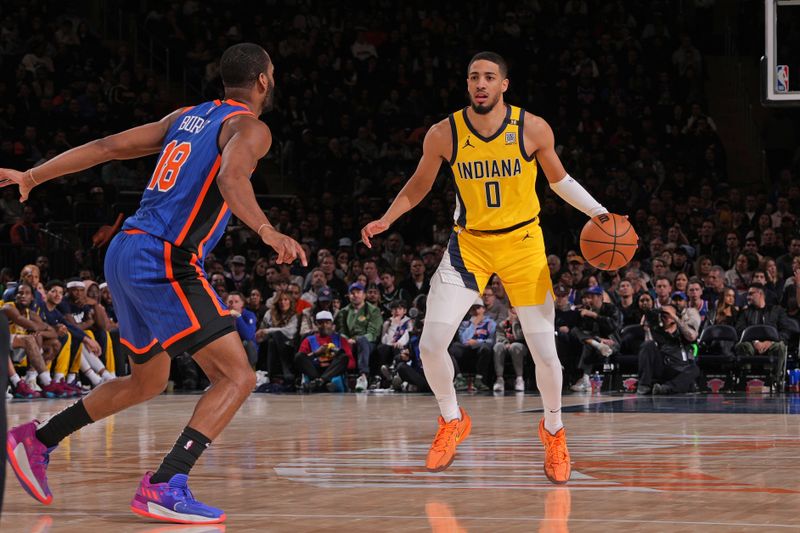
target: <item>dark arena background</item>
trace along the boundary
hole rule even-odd
[[[217,246],[196,267],[205,291],[231,309],[256,385],[236,416],[198,461],[191,478],[195,498],[226,510],[225,524],[169,525],[129,512],[141,473],[157,466],[205,391],[218,386],[189,353],[171,354],[168,382],[151,400],[96,422],[60,442],[47,469],[52,503],[45,506],[26,494],[11,467],[23,444],[10,436],[0,532],[321,531],[606,531],[786,531],[799,529],[800,362],[800,2],[792,0],[521,0],[513,2],[393,1],[31,1],[0,2],[0,167],[36,176],[38,166],[84,143],[159,120],[178,109],[224,98],[219,58],[233,44],[252,42],[266,49],[274,66],[274,106],[259,117],[271,130],[272,144],[251,175],[254,197],[274,228],[299,243],[309,261],[283,263],[255,228],[232,215]],[[566,485],[550,483],[537,427],[544,411],[535,364],[501,278],[493,275],[448,345],[459,403],[472,417],[472,430],[448,470],[434,473],[424,466],[440,412],[425,375],[419,348],[432,281],[443,258],[455,266],[464,200],[446,159],[422,203],[364,244],[361,229],[382,216],[417,169],[430,127],[471,106],[466,80],[471,57],[486,49],[501,55],[508,65],[506,101],[548,122],[564,169],[610,212],[626,216],[640,240],[627,265],[611,272],[593,267],[578,241],[588,217],[552,190],[540,166],[535,185],[555,309],[554,338],[562,372],[563,423],[569,433],[571,479]],[[136,210],[163,163],[158,154],[114,160],[37,185],[23,204],[16,183],[0,181],[0,373],[8,428],[47,419],[111,381],[130,380],[132,345],[124,339],[103,265],[112,239]],[[499,184],[494,197],[486,186],[488,208],[501,204]],[[328,346],[323,330],[353,347]],[[166,303],[161,321],[173,320]]]

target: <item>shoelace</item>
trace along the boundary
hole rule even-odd
[[[188,485],[181,487],[170,487],[169,489],[173,496],[181,497],[191,503],[195,503],[196,501],[193,496],[192,492],[189,490]]]
[[[555,439],[546,449],[546,453],[548,462],[553,463],[558,463],[558,464],[566,462],[566,447],[563,442],[563,439]]]
[[[432,444],[432,448],[439,449],[444,448],[452,435],[457,429],[458,424],[458,420],[456,419],[440,427],[436,434],[436,435]]]

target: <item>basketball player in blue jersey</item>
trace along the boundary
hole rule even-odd
[[[570,204],[592,218],[608,212],[566,172],[555,151],[553,131],[544,119],[504,102],[503,96],[509,85],[506,62],[496,53],[482,52],[474,56],[468,66],[467,86],[471,105],[434,125],[425,135],[423,153],[417,169],[384,215],[362,228],[362,239],[368,247],[373,236],[387,230],[398,218],[418,204],[429,191],[444,161],[453,171],[457,194],[454,229],[446,252],[431,282],[420,348],[425,374],[440,407],[439,427],[425,462],[427,470],[437,472],[446,469],[453,461],[457,447],[471,432],[471,419],[458,405],[453,383],[454,371],[447,349],[461,321],[481,293],[493,272],[498,274],[517,313],[536,366],[537,383],[545,411],[538,432],[545,449],[544,473],[552,483],[567,483],[572,472],[561,415],[562,372],[554,340],[554,303],[542,232],[538,223],[539,203],[535,190],[538,160],[553,191]]]
[[[139,515],[169,522],[200,524],[224,522],[224,512],[195,500],[188,488],[188,474],[197,459],[226,426],[254,387],[255,377],[229,311],[207,282],[203,267],[204,258],[222,236],[231,212],[278,253],[278,263],[290,263],[299,258],[305,266],[305,254],[297,242],[274,229],[257,203],[250,180],[251,173],[272,144],[270,129],[257,118],[271,106],[274,85],[273,66],[267,52],[258,45],[246,43],[229,47],[222,56],[220,67],[226,98],[178,110],[157,122],[137,127],[72,149],[35,168],[22,172],[0,168],[0,186],[17,184],[24,202],[32,188],[46,181],[116,159],[129,159],[161,153],[138,210],[109,245],[105,261],[105,276],[114,298],[120,325],[121,343],[130,350],[132,374],[100,385],[91,394],[41,424],[37,420],[9,430],[7,448],[10,463],[25,491],[46,505],[53,499],[45,473],[52,452],[62,439],[84,426],[152,398],[164,391],[170,371],[170,356],[189,351],[212,382],[177,441],[156,472],[146,472],[130,506]]]

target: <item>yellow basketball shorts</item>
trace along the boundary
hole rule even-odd
[[[456,227],[451,235],[447,250],[438,269],[443,282],[465,287],[482,293],[492,274],[496,273],[500,278],[512,304],[517,307],[543,304],[548,293],[552,293],[552,285],[546,255],[542,231],[538,223],[532,223],[507,233],[497,234],[475,233]]]

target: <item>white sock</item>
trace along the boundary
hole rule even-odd
[[[102,381],[101,377],[97,375],[97,373],[93,371],[90,367],[88,370],[83,371],[84,376],[90,381],[93,386],[99,385]]]
[[[51,383],[51,377],[49,373],[49,371],[43,371],[38,374],[38,378],[41,385],[46,387],[50,385]]]
[[[76,374],[72,373],[68,373],[70,374],[67,374],[66,379],[67,382],[70,383],[74,382],[76,379]]]
[[[55,373],[53,379],[56,382],[60,382],[65,380],[65,375],[62,373]]]
[[[12,386],[16,387],[21,380],[21,378],[16,373],[9,376],[9,379],[12,385]]]
[[[26,382],[35,381],[38,375],[38,372],[34,369],[28,369],[26,373],[25,378]]]
[[[82,359],[85,359],[93,370],[97,373],[100,374],[105,370],[105,366],[99,358],[84,346],[82,348]]]
[[[561,403],[562,371],[555,344],[554,329],[554,306],[552,296],[548,293],[544,304],[539,306],[522,306],[517,308],[518,314],[526,341],[534,359],[537,385],[541,395],[544,411],[544,426],[547,431],[553,434],[563,427],[561,416]]]

